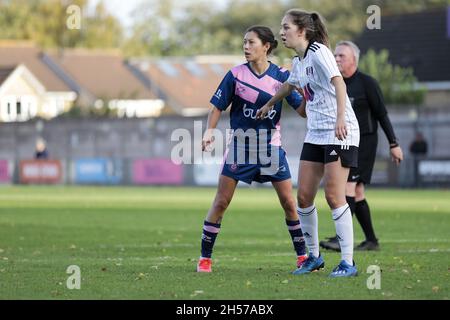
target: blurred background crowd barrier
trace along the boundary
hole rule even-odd
[[[190,132],[192,141],[185,141],[193,154],[195,144],[200,145],[201,135],[195,136],[194,124],[202,124],[203,130],[206,124],[206,117],[191,118],[171,117],[152,119],[89,119],[77,120],[71,119],[37,120],[21,123],[5,123],[0,126],[0,183],[5,184],[34,184],[39,183],[62,184],[131,185],[182,185],[213,186],[217,184],[222,155],[216,155],[217,163],[210,164],[204,163],[188,164],[178,164],[171,159],[172,150],[181,140],[172,141],[172,133],[177,129],[183,128]],[[398,168],[390,161],[388,143],[380,127],[378,151],[372,179],[373,185],[399,187],[429,187],[450,186],[450,117],[447,113],[431,112],[416,117],[406,112],[389,113],[405,155],[404,161]],[[287,153],[294,184],[297,184],[299,157],[306,128],[305,121],[286,108],[282,120],[282,143]],[[421,132],[428,145],[427,155],[415,155],[410,152],[409,148],[417,132]],[[46,141],[47,158],[36,159],[36,142],[39,138]],[[218,126],[224,133],[229,126],[229,114],[224,114]]]

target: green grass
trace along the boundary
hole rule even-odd
[[[213,274],[198,274],[194,272],[200,248],[200,239],[203,220],[215,194],[215,188],[204,188],[34,187],[1,187],[0,198],[0,299],[448,299],[450,278],[450,191],[371,190],[367,192],[376,231],[381,243],[381,252],[356,252],[355,257],[360,273],[358,277],[350,279],[328,279],[328,274],[339,261],[339,253],[323,252],[326,263],[325,270],[306,276],[294,276],[289,273],[294,269],[295,256],[275,192],[270,188],[246,188],[237,190],[235,197],[223,220],[221,232],[215,244]],[[321,191],[317,200],[319,212],[319,235],[320,239],[334,234],[334,226]],[[81,270],[81,290],[69,290],[66,286],[67,275],[66,270],[69,265],[78,265]],[[366,272],[368,265],[379,265],[382,270],[380,290],[368,290],[366,283],[369,276]],[[360,228],[355,219],[355,243],[363,240]]]

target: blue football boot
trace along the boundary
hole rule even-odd
[[[321,255],[319,253],[319,257],[315,257],[311,253],[306,260],[301,266],[301,267],[297,269],[292,273],[295,275],[307,274],[313,272],[313,271],[317,271],[323,268],[325,264],[323,259]]]
[[[353,261],[353,266],[349,264],[344,260],[342,260],[337,267],[336,266],[330,274],[329,277],[335,278],[342,277],[348,277],[357,276],[358,272],[355,264]]]

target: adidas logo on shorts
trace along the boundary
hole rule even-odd
[[[336,151],[334,150],[328,155],[333,156],[337,155]]]

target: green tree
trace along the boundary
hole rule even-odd
[[[366,0],[230,0],[223,9],[215,8],[211,1],[201,0],[181,3],[176,1],[143,0],[142,4],[135,12],[136,21],[131,37],[127,39],[124,48],[126,55],[153,55],[162,56],[173,55],[220,54],[242,54],[242,38],[244,30],[253,24],[263,24],[271,27],[274,33],[278,34],[282,16],[287,9],[294,8],[301,8],[308,11],[317,11],[324,17],[329,32],[331,48],[335,45],[338,40],[347,39],[355,39],[364,28],[369,15],[366,11],[369,5],[377,5],[381,7],[381,15],[406,12],[415,12],[433,8],[442,7],[448,5],[448,0],[414,0],[406,1]],[[285,48],[280,44],[279,48],[275,51],[275,55],[281,58],[292,57],[293,52]]]
[[[82,31],[77,41],[71,46],[93,48],[118,48],[121,46],[123,39],[123,29],[116,17],[112,16],[106,9],[104,3],[100,2],[95,9],[94,15],[85,17],[84,21],[84,25],[81,30]],[[74,31],[73,29],[68,31]]]
[[[5,39],[32,40],[42,47],[46,48],[69,47],[101,47],[116,48],[120,46],[123,36],[122,27],[116,18],[107,12],[102,1],[97,5],[95,12],[91,15],[86,14],[87,8],[87,0],[0,0],[0,38]],[[69,16],[66,11],[69,5],[76,5],[80,7],[82,13],[81,30],[71,30],[67,28],[67,20]]]
[[[403,68],[397,65],[392,65],[389,61],[389,54],[387,50],[382,50],[378,53],[371,49],[361,58],[359,65],[359,69],[375,78],[379,83],[385,99],[386,103],[398,105],[420,105],[423,103],[426,91],[422,88],[417,88],[417,79],[414,75],[413,68]]]
[[[126,56],[142,56],[149,55],[153,56],[172,55],[178,45],[177,40],[179,36],[175,27],[176,20],[174,16],[175,6],[172,0],[163,1],[153,0],[148,0],[140,4],[132,13],[135,19],[131,36],[124,42],[123,49]]]
[[[259,0],[231,0],[223,10],[214,9],[211,4],[205,1],[195,1],[188,3],[183,6],[170,1],[166,2],[152,0],[144,2],[136,11],[136,20],[131,37],[127,40],[124,48],[127,56],[132,55],[184,55],[207,54],[241,54],[243,33],[250,25],[261,24],[269,26],[278,38],[282,15],[290,8],[298,7],[310,11],[318,11],[325,17],[329,32],[332,45],[342,38],[353,38],[363,27],[367,15],[359,0],[344,0],[337,3],[333,0],[321,0],[319,5],[317,0],[288,1],[284,0],[263,1]],[[275,51],[275,55],[281,58],[292,57],[293,52],[283,47],[280,42],[279,48]]]

